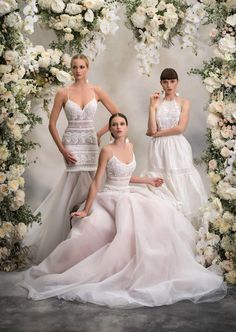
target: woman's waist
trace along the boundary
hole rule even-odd
[[[81,128],[81,130],[85,129],[90,130],[95,130],[94,125],[94,121],[92,120],[68,120],[68,126],[67,128],[78,130],[80,130]]]
[[[110,177],[106,179],[104,186],[103,191],[124,191],[126,192],[130,190],[129,184],[130,180],[130,176],[126,176],[124,177]]]

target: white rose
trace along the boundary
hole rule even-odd
[[[23,239],[27,231],[27,226],[23,223],[18,223],[20,224],[16,225],[16,229],[19,235],[20,239]]]
[[[11,165],[10,164],[9,171],[7,174],[7,178],[9,179],[13,179],[16,178],[20,176],[24,173],[25,169],[23,165],[15,164]]]
[[[214,184],[215,184],[219,182],[221,178],[219,174],[217,174],[214,172],[209,172],[208,177],[209,175],[210,181]]]
[[[225,126],[221,129],[221,133],[222,137],[227,139],[228,138],[233,138],[234,134],[234,132],[231,128],[230,126],[225,127]]]
[[[0,73],[2,74],[6,73],[10,73],[12,69],[12,65],[6,65],[0,64]]]
[[[223,147],[221,150],[220,154],[225,158],[227,158],[231,155],[231,151],[226,147]]]
[[[103,6],[104,2],[103,0],[84,0],[83,3],[84,6],[88,9],[93,9],[97,10],[101,8]]]
[[[62,70],[61,70],[56,74],[56,79],[57,77],[58,81],[67,84],[65,83],[70,83],[72,80],[71,75],[68,73]]]
[[[234,265],[232,261],[226,260],[225,260],[220,263],[220,267],[225,271],[229,272],[233,270],[234,269]]]
[[[208,110],[209,112],[213,112],[214,114],[214,112],[223,113],[225,109],[225,107],[224,102],[220,101],[214,101],[209,105]]]
[[[214,259],[217,255],[217,253],[216,249],[212,248],[214,247],[208,246],[207,247],[204,252],[204,256],[207,263],[210,264],[211,264]]]
[[[149,17],[153,17],[156,13],[156,11],[157,11],[155,7],[149,7],[147,8],[146,9],[146,13]]]
[[[17,74],[18,73],[12,72],[14,73],[5,73],[2,78],[2,81],[7,84],[7,83],[12,82],[17,82],[19,78]]]
[[[51,7],[52,0],[38,0],[38,5],[44,9],[50,9]]]
[[[5,161],[7,160],[10,154],[8,150],[5,146],[0,146],[0,160]]]
[[[0,187],[0,191],[1,197],[3,197],[7,196],[9,192],[8,187],[8,185],[6,184],[1,184]]]
[[[208,115],[207,122],[208,128],[210,128],[217,127],[219,122],[220,118],[219,116],[213,113],[209,113]]]
[[[164,1],[160,1],[160,2],[157,7],[158,12],[159,11],[162,11],[166,9],[166,3]]]
[[[16,141],[20,140],[22,138],[21,127],[20,129],[19,125],[16,124],[13,128],[12,131],[12,133]]]
[[[65,27],[65,26],[69,26],[70,19],[73,19],[73,17],[70,17],[70,16],[66,14],[62,14],[61,16],[60,14],[60,21],[61,25]]]
[[[55,67],[51,67],[50,69],[50,73],[54,76],[56,76],[59,71],[59,69]]]
[[[2,172],[0,172],[0,183],[4,183],[6,179],[6,174]]]
[[[208,77],[203,81],[206,86],[207,91],[210,93],[212,93],[215,89],[219,89],[221,86],[221,81],[218,77],[211,75],[213,76]]]
[[[82,25],[83,19],[83,17],[80,13],[79,15],[73,16],[70,18],[69,24],[68,22],[68,27],[76,31],[80,31]]]
[[[16,180],[12,180],[8,181],[8,187],[10,191],[14,191],[13,192],[18,190],[19,186],[19,182]]]
[[[217,192],[219,196],[226,200],[231,200],[236,199],[236,188],[233,188],[229,183],[224,181],[220,181],[218,184],[217,188]]]
[[[5,20],[5,24],[10,27],[14,27],[16,29],[20,28],[22,24],[22,21],[20,16],[19,13],[13,12],[6,16]]]
[[[63,23],[64,22],[59,22],[61,21],[57,22],[54,24],[53,23],[53,28],[56,30],[63,30],[65,26]]]
[[[85,21],[89,22],[93,22],[94,18],[94,14],[92,10],[90,9],[89,9],[85,12],[84,17]]]
[[[66,33],[64,36],[64,40],[70,42],[68,41],[72,41],[74,39],[74,35],[71,33]]]
[[[211,159],[213,160],[210,160],[208,164],[209,168],[209,169],[213,170],[217,168],[217,163],[215,159]]]
[[[227,35],[219,40],[219,48],[222,52],[227,53],[235,53],[236,51],[236,46],[235,37],[228,34]]]
[[[73,15],[80,14],[82,11],[82,6],[76,4],[70,3],[68,4],[67,5],[65,11],[67,13],[71,15]]]
[[[221,139],[214,139],[213,141],[213,145],[217,148],[219,149],[220,148],[224,146],[225,142]]]
[[[46,57],[46,56],[42,57],[38,60],[38,63],[39,67],[44,68],[48,68],[48,67],[50,64],[50,56]]]
[[[58,13],[62,13],[65,7],[65,3],[61,0],[52,0],[51,4],[51,8],[53,12]]]
[[[71,57],[70,55],[65,53],[65,54],[62,55],[61,59],[62,65],[63,63],[66,67],[70,68],[71,64]]]
[[[236,24],[236,14],[230,16],[228,16],[226,20],[226,23],[232,26],[235,26]]]
[[[0,16],[2,16],[15,10],[18,8],[17,2],[14,0],[9,0],[11,1],[7,0],[9,1],[0,1]]]
[[[146,19],[146,15],[140,15],[136,13],[135,13],[131,16],[131,20],[135,27],[143,29],[141,28],[144,28],[145,23]]]
[[[4,58],[8,65],[9,64],[14,64],[12,65],[16,64],[16,63],[18,59],[18,53],[16,51],[8,50],[4,53]]]
[[[164,18],[165,26],[168,28],[166,29],[170,29],[174,27],[175,27],[176,23],[177,25],[178,19],[178,15],[174,12],[165,12],[164,14]]]
[[[110,33],[110,22],[105,19],[104,19],[100,21],[100,29],[102,33],[106,35]]]

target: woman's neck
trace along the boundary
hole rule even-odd
[[[173,94],[168,94],[170,95],[165,94],[164,99],[165,100],[169,101],[173,101],[175,99],[176,95],[175,93]]]
[[[76,80],[72,85],[72,86],[77,87],[85,87],[88,83],[86,79],[82,79],[84,80]]]

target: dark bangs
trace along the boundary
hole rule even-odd
[[[160,78],[161,82],[162,80],[166,80],[177,79],[178,81],[178,76],[177,72],[174,69],[170,68],[165,68],[162,72]]]

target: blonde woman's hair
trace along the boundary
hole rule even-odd
[[[72,56],[71,61],[71,67],[73,62],[73,61],[77,59],[80,59],[84,61],[85,63],[87,68],[89,68],[89,61],[86,55],[82,54],[74,54],[76,55]]]

